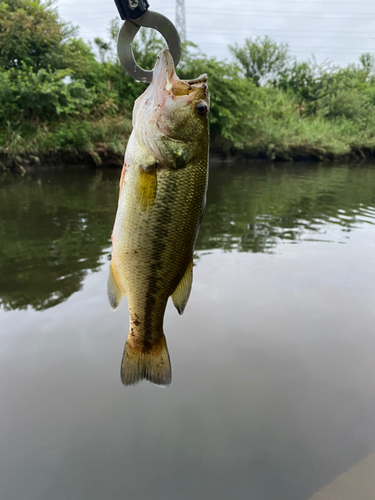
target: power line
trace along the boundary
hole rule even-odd
[[[87,11],[79,12],[71,11],[73,12],[65,13],[64,15],[80,16],[84,16],[88,18],[92,17],[93,15],[97,15],[97,14],[101,15],[106,14],[106,13],[111,14],[112,9],[114,13],[118,15],[115,5],[112,5],[108,10],[102,11],[97,11],[93,12],[90,10],[89,16]],[[172,11],[168,11],[168,13],[172,13]]]
[[[242,36],[251,35],[255,31],[259,31],[265,34],[274,30],[267,28],[262,29],[260,28],[255,29],[251,28],[241,30],[235,29],[230,29],[226,28],[225,30],[221,29],[216,30],[200,30],[190,29],[189,33],[196,35],[200,35],[217,34],[221,35],[230,34],[231,37],[233,32],[235,32]],[[275,37],[292,38],[310,38],[310,37],[326,39],[337,39],[338,36],[332,35],[332,31],[305,32],[301,34],[290,33],[294,30],[283,30],[288,32],[288,34],[274,34]],[[373,41],[375,37],[374,32],[368,32],[374,35],[370,37],[366,36],[357,36],[356,33],[364,34],[366,32],[346,31],[336,31],[333,33],[344,34],[351,34],[351,36],[345,36],[346,39],[364,40]],[[81,30],[80,28],[79,33],[89,32],[89,30]],[[328,33],[326,35],[318,34],[316,33]],[[104,30],[100,31],[104,33]]]
[[[375,31],[343,30],[300,30],[292,28],[288,29],[266,27],[262,28],[256,28],[250,27],[246,30],[250,32],[258,31],[263,33],[267,32],[286,32],[286,35],[280,34],[275,33],[275,36],[291,37],[308,36],[314,36],[314,38],[326,37],[331,38],[331,34],[335,33],[340,34],[352,34],[354,38],[360,39],[369,37],[365,35],[373,35],[369,38],[375,38]],[[229,28],[225,28],[225,32],[226,31],[233,31],[237,32],[242,30]],[[204,31],[207,34],[212,28],[207,29],[202,27],[202,35]],[[190,28],[189,33],[193,32],[198,35],[200,32]],[[224,31],[222,28],[217,28],[221,33]],[[294,34],[301,31],[303,35]],[[320,33],[324,34],[326,33],[329,35],[316,35]],[[91,16],[86,18],[90,19]],[[246,29],[242,29],[243,32]],[[365,36],[357,36],[359,35],[363,35]],[[333,34],[332,38],[334,38]]]
[[[276,38],[293,39],[302,41],[309,36],[317,39],[336,40],[335,34],[344,35],[351,44],[354,39],[363,44],[363,40],[369,43],[373,43],[374,37],[374,31],[344,30],[305,30],[274,28],[229,28],[203,28],[201,30],[195,26],[188,31],[195,38],[199,34],[211,36],[223,35],[229,38],[234,38],[233,42],[238,41],[239,37],[244,38],[253,34],[271,34]],[[233,10],[233,4],[228,8],[216,7],[208,9],[203,7],[196,10],[189,9],[187,13],[189,17],[209,13],[211,20],[214,15],[230,17],[233,21],[238,15],[258,18],[313,18],[323,20],[343,20],[347,19],[354,20],[366,20],[371,22],[375,21],[375,12],[321,12],[308,10],[304,11],[287,10],[241,9]],[[64,13],[72,18],[85,17],[86,22],[97,21],[97,17],[107,14],[109,16],[116,13],[114,5],[107,2],[96,1],[90,3],[80,2],[81,11]],[[310,51],[329,53],[343,51],[350,53],[356,52],[375,51],[373,47],[353,47],[331,46],[325,47],[317,46],[293,47],[293,41],[290,48],[292,52]],[[326,0],[325,4],[342,6],[343,4],[352,5],[375,5],[373,2],[363,1],[354,2],[348,1],[338,1]],[[230,40],[211,42],[203,41],[200,42],[203,47],[229,46]],[[293,4],[321,4],[322,2],[315,0],[283,0],[284,3]],[[88,34],[92,37],[96,34],[104,33],[108,34],[108,30],[86,30],[82,29],[79,34]],[[59,3],[58,8],[70,10],[69,6],[78,5],[68,1]],[[108,5],[108,10],[92,12],[92,5]],[[164,6],[158,10],[170,16],[175,9]],[[278,0],[263,0],[262,5],[269,3],[276,3],[280,5]],[[90,13],[82,11],[82,7],[90,4]],[[176,11],[180,3],[184,4],[184,0],[176,0]],[[176,16],[176,25],[180,24]],[[185,34],[180,28],[183,38]]]
[[[292,52],[297,51],[312,51],[310,50],[317,51],[340,51],[342,50],[346,52],[355,52],[362,51],[362,53],[364,49],[352,47],[348,48],[344,47],[322,47],[307,46],[303,47],[292,47]],[[210,46],[215,47],[220,45],[223,46],[223,45],[227,46],[228,44],[229,43],[222,41],[224,42],[207,42],[203,44],[206,46]],[[368,51],[375,51],[375,47],[371,48],[367,48]],[[199,42],[197,42],[198,47],[199,46]]]
[[[295,17],[299,18],[303,17],[324,19],[330,19],[334,18],[341,19],[367,19],[371,16],[375,17],[375,12],[373,12],[358,16],[359,15],[348,12],[338,14],[334,12],[323,12],[318,17],[310,14],[320,14],[314,10],[314,12],[308,11],[303,12],[283,11],[273,11],[272,14],[266,13],[270,11],[249,10],[245,11],[241,11],[237,13],[233,12],[221,12],[218,8],[215,12],[215,15],[222,15],[228,17],[232,17],[243,16],[244,14],[253,15],[260,17],[271,17],[276,18],[276,15],[282,17]],[[193,11],[186,11],[190,15],[197,15],[208,14],[213,15],[213,11],[205,11],[201,8],[199,12]],[[357,15],[357,18],[352,16]],[[340,15],[343,14],[348,17]]]
[[[353,12],[321,12],[308,10],[304,11],[296,11],[292,10],[288,11],[282,10],[277,11],[273,9],[270,15],[269,10],[257,9],[242,9],[235,12],[229,9],[227,9],[216,7],[217,8],[209,9],[201,8],[198,10],[187,10],[188,15],[200,15],[203,13],[208,13],[211,15],[223,15],[232,17],[241,16],[244,14],[252,14],[267,15],[267,17],[275,17],[275,14],[283,14],[281,15],[291,14],[298,17],[301,15],[306,16],[310,16],[310,14],[332,15],[338,17],[343,15],[352,16],[359,16],[358,19],[367,18],[368,15],[375,15],[375,11],[361,14]],[[168,7],[161,9],[165,12],[172,12],[175,10]],[[76,3],[66,4],[59,3],[58,7],[64,7],[64,5],[77,5]],[[82,12],[74,12],[74,14],[87,14],[87,10]],[[86,5],[90,6],[90,11],[92,14],[92,5],[95,5],[95,2]],[[375,4],[369,2],[368,4],[374,6]],[[339,4],[339,2],[330,2],[332,3]],[[96,2],[96,4],[101,4],[101,2]],[[80,7],[84,4],[80,3]],[[351,3],[349,2],[341,2],[344,3]],[[323,3],[329,3],[328,1]],[[115,8],[114,4],[112,8]],[[108,4],[108,6],[112,4]]]
[[[318,30],[314,31],[310,30],[310,31],[305,30],[287,29],[271,28],[265,27],[267,28],[249,28],[250,31],[276,31],[289,32],[287,33],[301,31],[308,36],[314,35],[314,37],[316,33],[350,33],[369,34],[374,35],[374,31],[369,31],[347,30]],[[285,36],[287,35],[282,35]]]
[[[323,4],[321,3],[328,4],[335,4],[340,6],[343,4],[349,4],[356,5],[360,4],[373,5],[375,4],[373,2],[361,1],[337,1],[327,0],[329,1],[321,0],[322,1],[314,0],[282,0],[284,4],[285,3],[293,3],[297,5],[298,4],[304,3],[309,4],[314,3]],[[262,3],[280,3],[279,0],[263,0]]]
[[[374,5],[374,2],[360,1],[333,1],[329,0],[325,1],[311,0],[283,0],[283,3],[290,3],[298,5],[303,4],[331,4],[341,6],[342,4],[359,5]],[[86,2],[80,1],[79,6],[86,5],[90,7],[90,10],[93,5],[106,4],[108,5],[112,2],[108,1],[98,1],[92,2],[88,1]],[[72,2],[58,2],[57,6],[72,5],[77,5],[76,1],[73,0]],[[260,3],[275,3],[279,4],[281,2],[278,0],[264,0]],[[169,10],[172,8],[163,6],[162,11]],[[214,13],[216,9],[214,6],[210,11]],[[225,10],[229,12],[229,8]]]
[[[352,17],[354,15],[344,12],[345,16],[340,16],[334,13],[321,13],[323,14],[318,16],[310,15],[316,13],[307,12],[303,14],[305,15],[300,14],[288,13],[283,12],[280,12],[280,18],[303,18],[308,17],[309,19],[313,18],[322,19],[332,19],[369,20],[375,20],[375,13],[370,13],[364,16]],[[63,15],[78,16],[83,16],[89,19],[91,17],[95,14],[101,15],[106,14],[112,14],[109,10],[107,11],[100,11],[93,13],[91,11],[89,17],[87,12],[80,12],[66,13]],[[258,13],[254,14],[255,11],[247,11],[246,13],[254,16],[255,17],[269,17],[276,18],[273,14],[266,14]],[[187,15],[200,15],[206,12],[189,12],[188,10]],[[223,15],[232,17],[236,17],[236,14],[228,14],[217,12],[216,15]],[[115,9],[112,10],[116,13]],[[212,16],[212,11],[210,13]],[[275,14],[277,14],[276,10]]]
[[[275,10],[275,14],[282,13],[281,17],[298,17],[296,18],[304,17],[324,19],[330,19],[334,18],[341,19],[368,19],[370,15],[372,18],[370,19],[375,19],[375,12],[367,14],[363,16],[353,17],[349,17],[353,15],[349,13],[342,13],[348,17],[338,16],[336,13],[323,13],[319,16],[312,16],[309,14],[314,14],[317,12],[308,12],[296,14],[292,12],[276,12]],[[258,17],[276,17],[272,14],[264,14],[253,11],[247,11],[246,14],[254,14]],[[88,12],[75,12],[65,13],[66,16],[68,14],[76,16],[88,16]],[[104,15],[102,14],[110,13],[111,10],[90,12],[89,17],[91,17],[95,14]],[[232,17],[236,17],[238,15],[231,13],[227,14],[219,12],[214,13],[218,15],[223,15]],[[187,11],[187,15],[200,15],[205,12],[193,12]],[[112,10],[116,13],[115,6]],[[169,14],[173,12],[168,11]],[[212,10],[210,13],[212,14]]]
[[[359,51],[365,51],[363,50],[371,51],[375,51],[375,47],[355,47],[329,46],[327,47],[311,46],[295,47],[291,46],[291,51],[300,50],[314,50],[335,51],[339,50],[352,51],[350,50]],[[208,42],[204,41],[203,44],[204,45],[214,46],[223,45],[227,46],[231,43],[227,41],[222,41]],[[107,31],[103,30],[95,30],[95,34],[107,33]],[[81,30],[80,33],[88,33],[92,34],[92,30]]]
[[[301,47],[297,47],[291,46],[290,48],[292,53],[297,52],[307,52],[311,54],[316,53],[323,53],[327,54],[335,52],[335,53],[340,52],[356,54],[361,54],[365,52],[375,52],[375,47],[331,47],[333,46],[325,47],[307,46]],[[215,48],[222,47],[227,47],[231,44],[225,41],[211,42],[202,42],[196,41],[198,47],[211,47]],[[108,33],[105,31],[95,31],[95,35],[106,34]],[[92,30],[83,32],[92,35]]]
[[[274,35],[275,37],[298,38],[304,38],[313,36],[315,38],[333,39],[337,39],[337,35],[330,35],[331,32],[327,32],[327,35],[316,35],[315,32],[309,32],[307,35],[306,32],[303,34],[278,34]],[[234,32],[239,34],[239,36],[243,36],[247,34],[251,34],[255,30],[251,28],[247,29],[234,29],[226,28],[225,30],[221,29],[208,31],[211,34],[225,34]],[[352,38],[358,40],[365,40],[372,41],[375,37],[374,32],[371,31],[372,37],[364,36],[347,36],[344,38]],[[202,30],[189,29],[189,33],[196,34],[204,34]],[[260,31],[267,33],[270,29],[265,28]],[[257,29],[258,32],[261,29]],[[343,32],[336,32],[339,33]]]
[[[343,4],[347,4],[356,5],[360,4],[363,5],[363,4],[368,5],[374,5],[374,3],[373,2],[363,1],[338,1],[326,0],[328,1],[322,0],[282,0],[283,3],[291,3],[297,5],[304,4],[302,3],[309,4],[323,4],[321,3],[328,4],[334,4],[340,6]],[[280,4],[280,0],[263,0],[259,3],[265,4],[263,3],[275,3]]]

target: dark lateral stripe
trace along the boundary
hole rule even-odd
[[[153,252],[151,256],[151,264],[149,280],[146,295],[146,310],[144,311],[145,325],[145,340],[152,342],[152,337],[157,332],[153,332],[153,321],[157,300],[157,296],[160,291],[160,283],[158,277],[158,271],[163,268],[163,259],[170,230],[170,225],[173,215],[171,211],[178,195],[177,176],[172,173],[160,175],[168,176],[158,183],[154,208],[158,211],[155,228],[155,233],[153,237]],[[168,203],[157,203],[168,195]]]

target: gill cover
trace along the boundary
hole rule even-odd
[[[147,90],[136,101],[133,112],[133,123],[135,138],[139,146],[161,166],[169,168],[179,168],[193,160],[203,151],[202,134],[208,136],[208,111],[209,101],[207,83],[207,75],[203,75],[193,80],[180,80],[176,74],[172,57],[167,49],[163,49],[158,55],[157,62],[153,71],[153,79]]]

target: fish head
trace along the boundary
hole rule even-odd
[[[157,62],[153,71],[153,79],[147,90],[137,99],[133,112],[133,126],[138,143],[162,165],[171,168],[179,168],[189,163],[202,154],[207,154],[209,135],[208,115],[209,111],[209,96],[207,82],[207,75],[203,75],[193,80],[182,80],[177,76],[171,54],[166,48],[158,53]]]

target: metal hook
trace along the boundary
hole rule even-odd
[[[155,12],[147,10],[145,13],[136,19],[127,19],[124,23],[118,35],[117,46],[118,55],[121,65],[128,74],[138,81],[151,83],[153,71],[143,70],[135,61],[131,44],[140,27],[144,27],[156,29],[165,39],[176,67],[178,65],[181,55],[181,43],[180,38],[176,29],[172,22],[164,16]]]

